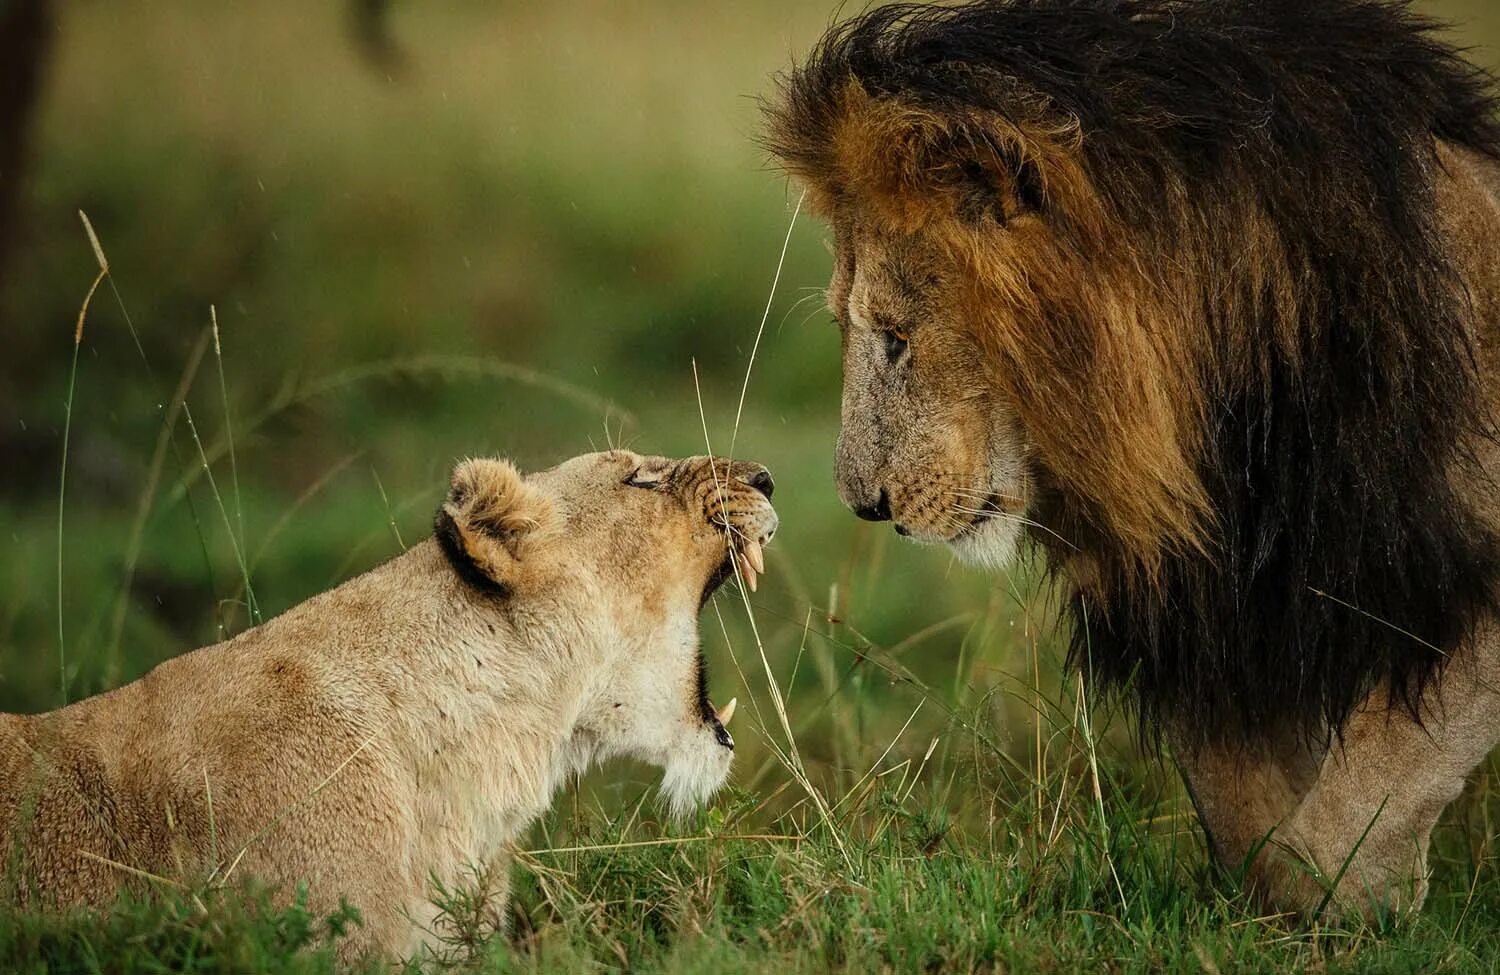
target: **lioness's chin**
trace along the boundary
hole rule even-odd
[[[1019,523],[1009,520],[994,518],[977,523],[972,527],[948,540],[947,544],[960,560],[974,566],[989,569],[999,569],[1009,566],[1015,559],[1020,546],[1021,532]]]
[[[733,755],[733,750],[720,745],[714,738],[711,732],[693,737],[703,737],[703,742],[693,741],[675,750],[664,766],[664,773],[659,791],[672,817],[681,820],[703,805],[724,785],[729,773]]]

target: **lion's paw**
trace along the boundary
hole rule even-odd
[[[1265,845],[1251,869],[1250,885],[1272,910],[1308,920],[1328,920],[1356,924],[1386,924],[1420,908],[1427,891],[1426,851],[1414,840],[1356,832],[1351,837],[1339,830],[1317,830],[1299,816],[1287,827],[1277,831]]]

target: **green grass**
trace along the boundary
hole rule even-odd
[[[662,833],[639,800],[609,812],[571,797],[537,832],[538,846],[519,855],[509,937],[474,937],[478,909],[460,890],[438,898],[452,913],[436,953],[406,967],[412,972],[745,971],[1177,971],[1492,972],[1500,959],[1500,894],[1491,870],[1477,872],[1445,834],[1433,896],[1422,917],[1383,930],[1304,927],[1257,915],[1232,879],[1207,866],[1188,822],[1118,786],[1138,772],[1105,762],[1105,820],[1096,818],[1092,788],[1068,788],[1063,778],[983,795],[998,815],[987,834],[962,827],[908,766],[855,793],[837,823],[843,845],[833,843],[824,827],[794,810],[767,822],[763,795],[736,791],[724,797],[693,828]],[[337,966],[332,950],[358,913],[343,911],[328,919],[214,891],[168,892],[122,900],[109,914],[7,915],[0,919],[0,967],[7,971],[223,971],[312,972],[375,970],[370,960]]]
[[[298,902],[276,909],[265,896],[235,897],[207,893],[121,899],[110,912],[78,912],[63,916],[7,912],[0,920],[0,955],[5,971],[21,975],[67,972],[216,972],[307,973],[332,971],[336,943],[350,925],[359,923],[357,912],[347,907],[328,917],[315,917]]]
[[[508,937],[458,940],[428,970],[729,972],[758,970],[1493,971],[1500,967],[1499,790],[1487,768],[1438,828],[1430,906],[1418,920],[1385,931],[1302,928],[1257,915],[1232,878],[1212,869],[1176,775],[1134,744],[1128,714],[1089,700],[1059,667],[1052,594],[1029,568],[993,577],[848,517],[831,490],[831,449],[837,430],[838,341],[816,296],[829,273],[823,230],[804,215],[795,224],[736,432],[742,382],[796,199],[753,147],[755,92],[828,22],[828,10],[793,0],[718,5],[562,0],[553,4],[396,5],[393,25],[412,70],[392,80],[361,62],[347,39],[341,5],[124,0],[64,9],[25,205],[27,241],[0,290],[7,356],[0,364],[0,710],[37,711],[120,684],[167,658],[280,612],[421,538],[456,457],[500,452],[531,468],[614,441],[674,455],[728,446],[773,468],[783,524],[753,606],[765,662],[739,599],[722,596],[703,618],[715,697],[740,697],[734,787],[688,828],[662,825],[649,768],[616,765],[573,785],[521,844]],[[0,915],[0,971],[332,970],[329,920],[205,890],[124,902],[110,915]],[[73,375],[74,323],[98,262],[76,219],[88,212],[112,271],[95,296]],[[1466,41],[1500,41],[1500,9],[1481,0],[1447,0],[1431,9],[1468,18]],[[449,891],[459,933],[473,905]],[[772,700],[776,681],[798,757]],[[67,426],[66,494],[58,507]]]

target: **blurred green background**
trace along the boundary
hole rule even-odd
[[[738,396],[797,197],[753,142],[768,77],[810,46],[835,15],[828,4],[778,0],[725,4],[654,0],[394,4],[376,42],[362,39],[350,3],[266,0],[250,3],[121,0],[53,5],[26,170],[3,174],[18,190],[18,224],[0,292],[0,709],[35,711],[90,693],[138,676],[163,659],[246,627],[244,594],[231,535],[241,533],[256,596],[270,616],[421,539],[456,457],[500,453],[535,468],[609,443],[677,455],[727,448],[772,467],[783,524],[754,610],[771,668],[786,689],[803,757],[819,778],[857,777],[900,733],[893,754],[919,757],[957,724],[1036,762],[1033,682],[1057,688],[1052,597],[1026,569],[1006,577],[977,573],[848,516],[833,493],[830,459],[838,422],[838,338],[821,303],[829,266],[825,229],[804,216],[795,223],[736,433]],[[738,597],[729,592],[704,616],[715,698],[767,703],[765,676]],[[63,676],[58,673],[58,488],[70,357],[78,308],[97,270],[78,210],[89,215],[113,270],[90,308],[78,365],[62,537]],[[1418,6],[1456,21],[1481,63],[1500,64],[1500,5],[1490,0],[1432,0]],[[770,791],[781,779],[753,719],[741,738],[737,781]],[[206,336],[215,308],[223,357]],[[194,426],[171,404],[182,386]]]

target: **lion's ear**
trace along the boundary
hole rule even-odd
[[[505,460],[473,459],[461,462],[453,472],[450,491],[435,519],[435,538],[460,576],[476,588],[502,595],[511,593],[519,582],[526,556],[538,538],[554,527],[558,516],[549,498],[536,487],[527,483],[514,465]]]
[[[1024,214],[1044,211],[1047,202],[1046,175],[1041,157],[1019,128],[1000,118],[957,115],[895,99],[871,97],[856,83],[844,92],[842,119],[834,136],[834,172],[824,175],[845,191],[873,198],[887,213],[910,222],[920,222],[932,214],[934,199],[946,197],[953,214],[968,224],[989,221],[1004,224]]]
[[[943,188],[954,195],[956,210],[961,218],[971,223],[989,219],[1003,225],[1023,214],[1042,212],[1045,202],[1045,189],[1041,169],[1036,161],[1025,156],[1019,148],[998,146],[983,136],[955,138],[952,153],[941,159],[934,159],[932,171],[946,184]]]
[[[919,116],[908,121],[913,127],[894,145],[905,158],[892,161],[897,165],[887,186],[889,192],[912,195],[930,201],[935,194],[947,198],[952,212],[962,221],[971,225],[992,222],[1002,226],[1025,214],[1042,212],[1046,203],[1045,182],[1040,164],[1012,134],[995,134],[977,122]]]

